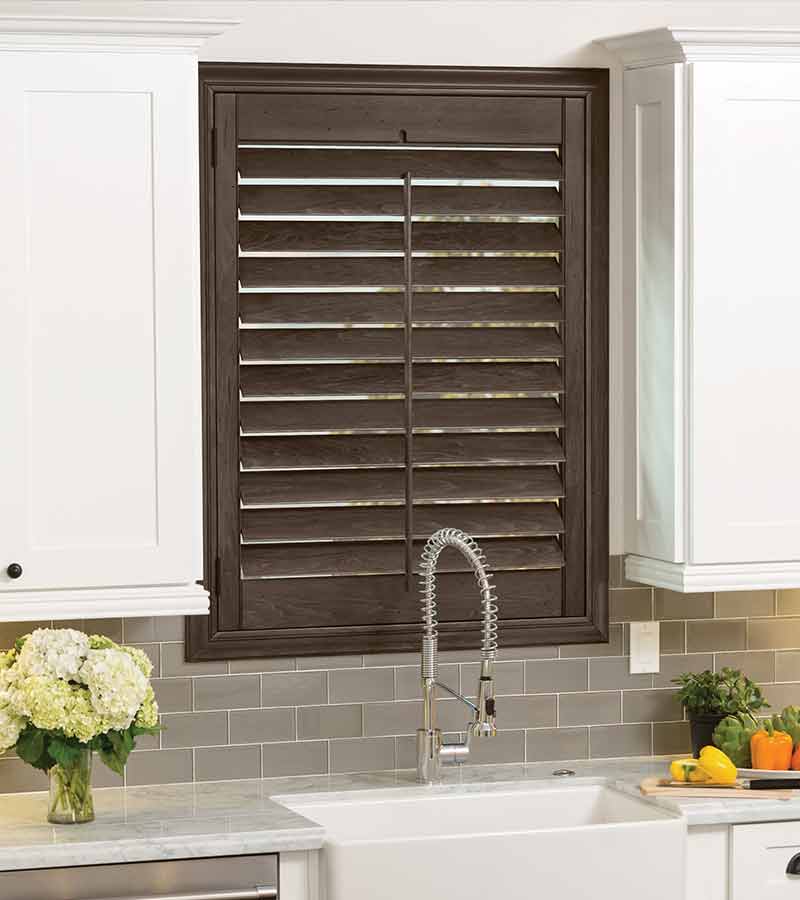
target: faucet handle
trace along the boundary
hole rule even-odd
[[[495,715],[496,717],[496,701],[493,693],[494,687],[494,682],[489,664],[485,666],[479,681],[478,694],[474,720],[470,727],[470,733],[477,737],[493,737],[497,734]]]

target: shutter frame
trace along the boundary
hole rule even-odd
[[[340,629],[330,627],[253,629],[253,612],[247,614],[242,596],[258,589],[255,581],[239,586],[239,573],[225,562],[224,541],[231,541],[229,527],[226,532],[218,502],[226,482],[219,455],[219,398],[215,396],[220,375],[210,338],[218,339],[215,329],[221,296],[215,274],[219,266],[220,173],[236,150],[236,140],[227,140],[225,129],[240,96],[262,93],[303,93],[311,84],[321,93],[429,94],[476,95],[573,98],[585,113],[584,169],[590,190],[584,191],[587,213],[585,217],[586,351],[582,366],[592,374],[582,439],[586,465],[584,513],[585,563],[577,573],[585,599],[582,614],[563,615],[570,605],[566,599],[560,614],[503,623],[502,646],[601,641],[607,639],[608,508],[607,503],[607,376],[602,367],[607,361],[607,258],[608,80],[603,70],[432,70],[397,67],[255,66],[205,64],[201,66],[201,128],[218,130],[215,169],[207,151],[201,161],[203,183],[205,398],[206,448],[205,456],[207,561],[222,558],[220,596],[213,598],[210,618],[187,620],[187,643],[189,659],[205,659],[417,649],[419,629],[415,622],[353,625]],[[442,646],[465,647],[476,645],[478,621],[446,623],[442,629]],[[275,433],[290,431],[296,410],[287,419],[285,405],[275,400]],[[537,214],[563,214],[561,204],[539,198]],[[543,416],[548,400],[535,392],[528,400],[507,401],[519,409],[522,403],[537,404]],[[255,294],[242,294],[241,299],[246,318],[256,308]],[[494,415],[513,423],[516,413],[481,408],[480,415]],[[543,612],[552,611],[552,580],[542,594]],[[249,409],[242,418],[244,434],[258,426]],[[387,408],[388,428],[402,434],[402,414],[397,421]],[[420,421],[425,421],[425,405],[448,402],[418,399]],[[413,293],[425,296],[424,283],[416,280]],[[557,403],[547,421],[559,423]],[[357,410],[358,400],[337,401]],[[416,597],[408,595],[409,609],[416,609]],[[562,128],[570,129],[569,116],[565,116]],[[206,571],[214,573],[214,565],[207,562]],[[479,405],[480,399],[459,402]],[[236,430],[238,463],[238,420]]]

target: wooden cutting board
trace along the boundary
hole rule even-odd
[[[700,784],[693,785],[682,782],[672,782],[667,779],[660,779],[656,777],[651,777],[643,780],[640,785],[640,789],[643,795],[648,796],[656,795],[676,797],[712,798],[723,799],[756,799],[787,800],[800,798],[800,792],[784,789],[751,790],[739,782],[732,785],[719,785],[711,786]]]

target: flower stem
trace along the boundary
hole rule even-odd
[[[67,765],[55,765],[49,770],[50,780],[50,795],[48,813],[48,821],[58,824],[68,824],[85,822],[93,820],[94,814],[91,784],[91,751],[82,751],[75,761]]]

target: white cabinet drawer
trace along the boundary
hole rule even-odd
[[[787,874],[787,865],[796,854],[800,854],[800,822],[780,822],[764,824],[738,825],[731,828],[730,862],[731,870],[731,889],[730,900],[779,900],[800,898],[800,875]]]

